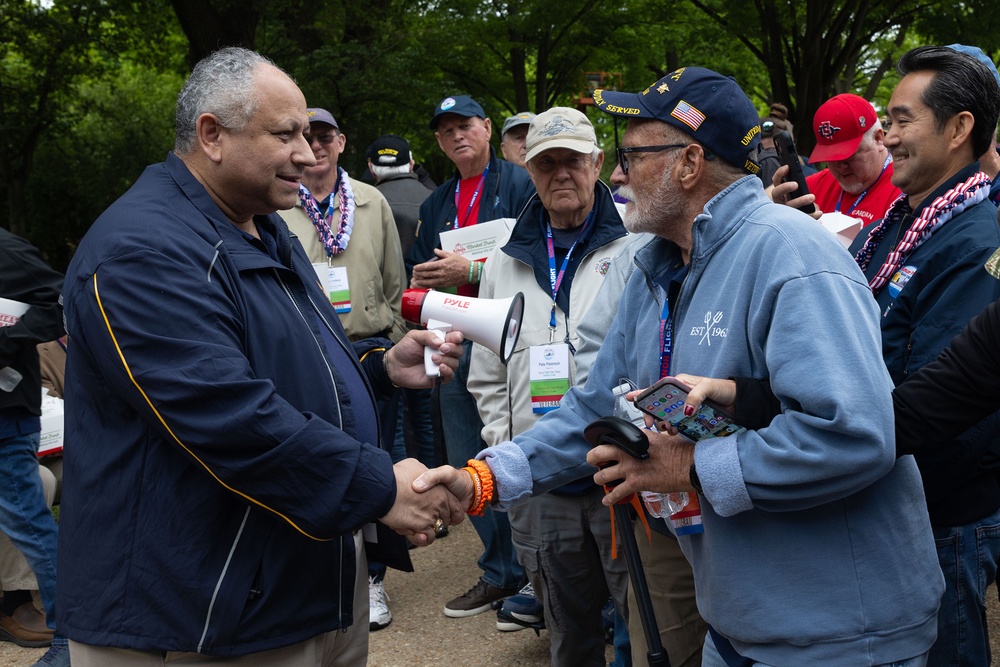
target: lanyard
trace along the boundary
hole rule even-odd
[[[669,297],[665,298],[660,321],[660,341],[661,345],[660,356],[660,378],[669,376],[670,362],[672,346],[672,318],[670,317],[669,302]]]
[[[550,314],[550,329],[553,333],[556,329],[556,317],[557,295],[575,247],[586,235],[593,213],[593,208],[585,220],[577,237],[567,252],[561,267],[557,274],[555,265],[556,261],[552,229],[550,223],[546,219],[546,235],[549,269],[549,274],[552,297],[552,306]],[[544,211],[540,214],[545,217]]]
[[[468,221],[488,175],[489,165],[487,164],[473,193],[466,213],[464,217],[463,223],[468,225]],[[461,178],[456,183],[454,198],[456,209],[456,215],[451,229],[460,229],[459,216],[459,210],[460,190]]]
[[[672,315],[669,304],[672,298],[676,301],[679,297],[680,286],[673,290],[674,285],[683,281],[687,273],[686,267],[678,268],[664,286],[665,296],[660,322],[660,378],[670,375],[670,370],[672,346]]]
[[[873,187],[878,183],[891,161],[891,154],[886,157],[879,175],[869,188],[866,188],[858,197],[850,208],[845,214],[849,215],[852,213],[866,196],[872,187]],[[840,212],[844,192],[842,190],[835,207],[835,212]]]

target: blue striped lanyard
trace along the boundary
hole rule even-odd
[[[660,323],[660,342],[661,346],[660,357],[660,378],[669,376],[672,345],[672,318],[670,317],[669,302],[669,296],[664,301]]]
[[[556,328],[557,295],[573,252],[576,246],[586,236],[593,214],[593,208],[585,220],[577,238],[567,252],[560,269],[556,272],[556,263],[555,250],[552,229],[549,220],[545,221],[550,280],[552,299],[552,306],[550,316],[550,330],[554,332]],[[540,216],[546,217],[544,209]]]
[[[488,174],[489,165],[487,164],[474,191],[464,218],[464,223],[467,224],[470,216],[483,187]],[[456,215],[451,229],[460,229],[459,218],[459,210],[460,190],[461,178],[456,183],[454,198],[456,209]]]

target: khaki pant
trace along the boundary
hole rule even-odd
[[[171,665],[218,667],[222,666],[255,667],[356,667],[365,665],[367,661],[369,629],[367,561],[365,557],[360,531],[354,540],[358,557],[353,610],[354,624],[345,630],[335,630],[291,646],[237,657],[209,656],[190,652],[145,651],[87,645],[69,640],[72,667],[160,667]]]
[[[38,590],[37,580],[22,554],[13,544],[6,535],[0,532],[0,587],[5,591],[28,590]],[[43,485],[46,503],[51,508],[56,495],[57,487],[57,479],[49,469],[44,466],[40,465],[39,470]]]
[[[651,530],[652,546],[648,541],[642,523],[637,521],[635,525],[635,533],[661,640],[672,667],[699,667],[707,626],[697,611],[693,573],[675,538]],[[629,628],[633,666],[646,667],[648,650],[633,589],[629,587]]]

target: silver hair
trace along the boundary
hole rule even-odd
[[[253,51],[238,47],[228,47],[217,51],[197,64],[178,95],[175,117],[175,151],[182,155],[192,152],[196,148],[197,120],[202,114],[210,113],[216,116],[223,127],[239,133],[243,130],[259,107],[260,102],[253,84],[257,68],[262,65],[276,66],[267,58]]]
[[[373,175],[379,180],[396,175],[401,175],[410,173],[411,169],[409,163],[403,165],[391,166],[379,165],[371,161],[370,165]]]

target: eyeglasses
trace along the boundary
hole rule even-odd
[[[310,145],[315,141],[324,146],[333,143],[337,136],[337,134],[333,132],[327,132],[317,135],[310,135],[307,139]]]
[[[653,153],[668,150],[686,147],[691,144],[670,144],[668,145],[645,146],[631,147],[621,147],[617,148],[617,156],[618,164],[622,170],[623,174],[627,176],[629,168],[628,161],[628,153]]]

